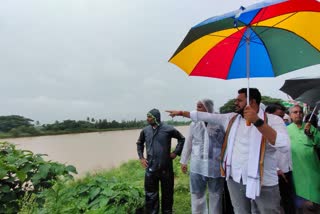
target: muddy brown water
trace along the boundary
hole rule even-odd
[[[87,173],[94,173],[101,170],[107,170],[118,166],[132,159],[137,159],[136,142],[140,132],[140,128],[136,130],[114,131],[89,133],[75,134],[48,136],[16,138],[1,140],[16,144],[19,149],[29,150],[35,153],[49,155],[44,159],[55,161],[69,165],[70,164],[76,166],[79,176],[85,175]],[[188,126],[176,127],[185,137],[188,130]],[[174,138],[171,145],[176,146],[176,140]]]

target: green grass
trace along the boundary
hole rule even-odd
[[[191,213],[190,193],[189,190],[189,177],[187,174],[183,174],[180,169],[180,165],[179,163],[180,159],[179,157],[174,160],[175,183],[174,192],[174,214],[187,214]],[[132,185],[142,189],[144,188],[144,174],[145,170],[141,166],[139,160],[132,160],[123,164],[118,168],[103,172],[99,173],[101,175],[109,179],[114,178],[120,181],[128,182]]]
[[[88,174],[85,176],[69,182],[58,182],[51,188],[46,190],[37,197],[44,200],[43,206],[38,206],[35,200],[29,201],[25,203],[22,209],[19,213],[24,214],[49,214],[72,213],[93,213],[110,214],[119,213],[124,214],[131,213],[135,213],[135,209],[144,205],[144,177],[145,171],[141,166],[139,160],[132,160],[116,168],[107,171],[103,171],[93,174]],[[182,173],[180,169],[179,158],[174,161],[175,182],[174,195],[174,214],[187,214],[191,213],[189,186],[189,179],[188,175]]]

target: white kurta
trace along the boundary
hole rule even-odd
[[[275,144],[274,146],[269,143],[266,144],[266,148],[264,162],[263,181],[262,186],[272,186],[278,184],[277,167],[277,163],[275,155],[276,149],[279,149],[283,152],[287,152],[289,149],[289,139],[286,127],[283,122],[281,118],[275,115],[267,114],[268,120],[268,125],[272,127],[277,133]],[[248,137],[253,129],[257,129],[253,125],[249,126],[246,126],[246,122],[244,118],[241,118],[240,120],[238,129],[235,136],[234,148],[233,149],[232,156],[231,175],[234,181],[240,183],[241,178],[245,185],[247,180],[248,166],[248,158],[249,150],[248,141]],[[214,123],[218,125],[222,125],[226,129],[230,120],[236,113],[220,114],[212,114],[203,112],[191,111],[190,114],[190,118],[194,121],[205,121],[210,123]]]

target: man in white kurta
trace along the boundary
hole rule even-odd
[[[220,114],[213,114],[195,111],[191,112],[179,111],[168,111],[170,116],[182,116],[189,117],[194,121],[205,121],[222,125],[227,131],[228,139],[227,137],[225,152],[223,156],[222,166],[226,177],[233,207],[236,214],[242,214],[256,212],[263,214],[280,213],[280,197],[278,185],[277,166],[275,155],[276,149],[280,149],[284,151],[288,150],[289,143],[289,139],[286,128],[281,118],[274,115],[266,115],[259,107],[261,96],[260,92],[256,89],[250,89],[249,93],[250,101],[247,107],[247,89],[243,88],[238,91],[238,95],[235,101],[235,105],[236,113]],[[263,164],[259,165],[261,151],[264,153]],[[230,126],[230,130],[228,134],[229,123],[232,119],[233,123]],[[263,139],[267,139],[264,147],[262,149]],[[246,125],[248,121],[251,125]]]

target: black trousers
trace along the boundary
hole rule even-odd
[[[294,214],[295,212],[294,195],[295,197],[293,182],[292,175],[292,171],[288,171],[290,172],[284,173],[284,174],[288,182],[286,182],[282,176],[278,176],[279,186],[280,193],[281,197],[281,205],[283,208],[285,212],[285,214]]]
[[[234,214],[233,207],[231,201],[229,192],[226,180],[224,180],[224,190],[222,200],[223,205],[222,208],[222,213],[225,214]]]
[[[159,170],[153,172],[149,172],[147,168],[145,175],[145,198],[146,202],[145,206],[147,214],[155,214],[159,213],[159,182],[161,185],[161,207],[162,213],[171,214],[172,212],[173,203],[174,181],[174,177],[173,170],[171,169]]]

